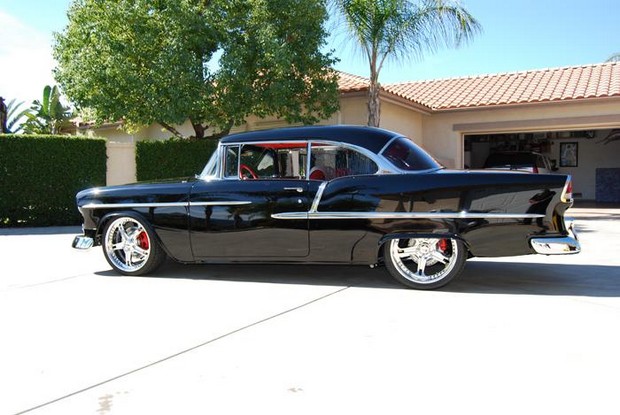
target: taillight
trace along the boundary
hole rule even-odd
[[[535,166],[533,168],[533,173],[538,174],[539,172],[538,168],[539,167]]]
[[[567,178],[567,180],[562,193],[561,200],[566,203],[572,202],[573,198],[573,188],[572,179],[570,175]]]

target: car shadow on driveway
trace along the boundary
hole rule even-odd
[[[490,261],[478,260],[468,262],[462,275],[457,279],[442,289],[443,291],[475,293],[543,295],[558,296],[615,297],[620,297],[620,266],[610,266],[565,264],[526,263],[503,261]]]
[[[462,275],[438,291],[451,292],[489,294],[509,294],[602,297],[620,297],[620,267],[614,266],[549,264],[475,260],[468,262]],[[270,264],[250,265],[246,264],[206,265],[183,265],[168,261],[162,268],[152,275],[142,278],[164,278],[281,284],[314,285],[387,289],[407,289],[390,277],[385,268],[371,269],[365,266],[327,265],[274,265]],[[114,277],[119,275],[110,270],[96,273],[103,276]]]

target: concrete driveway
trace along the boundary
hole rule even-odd
[[[469,260],[463,277],[438,292],[411,291],[391,281],[384,269],[328,266],[184,266],[168,262],[154,277],[134,278],[120,277],[111,272],[100,251],[76,252],[69,247],[78,227],[47,230],[0,231],[0,414],[32,413],[41,414],[448,414],[619,414],[620,373],[620,210],[574,209],[584,251],[580,255],[564,257],[535,256]]]

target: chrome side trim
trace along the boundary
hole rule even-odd
[[[189,205],[190,207],[197,206],[218,206],[241,205],[251,204],[251,201],[215,201],[211,202],[172,202],[150,203],[112,203],[102,204],[92,203],[81,206],[80,209],[94,209],[98,208],[103,209],[116,208],[120,209],[127,208],[146,208],[169,207],[186,207]]]
[[[575,254],[581,252],[581,247],[579,241],[573,237],[567,236],[568,237],[546,238],[535,238],[531,239],[531,247],[539,254],[549,255],[568,254]]]
[[[316,212],[311,209],[309,212],[286,212],[270,215],[276,219],[375,219],[532,219],[541,218],[545,216],[541,214],[533,214],[493,213],[447,212]]]
[[[322,182],[319,186],[319,187],[312,203],[309,213],[312,213],[317,212],[319,204],[323,194],[328,182]]]
[[[197,206],[224,206],[245,205],[252,204],[252,202],[250,201],[214,201],[210,202],[191,202],[189,203],[190,207]]]

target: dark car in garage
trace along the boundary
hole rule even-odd
[[[490,154],[486,160],[484,166],[485,169],[508,170],[522,171],[532,173],[551,173],[557,170],[551,160],[546,156],[540,153],[528,151],[498,151]]]

